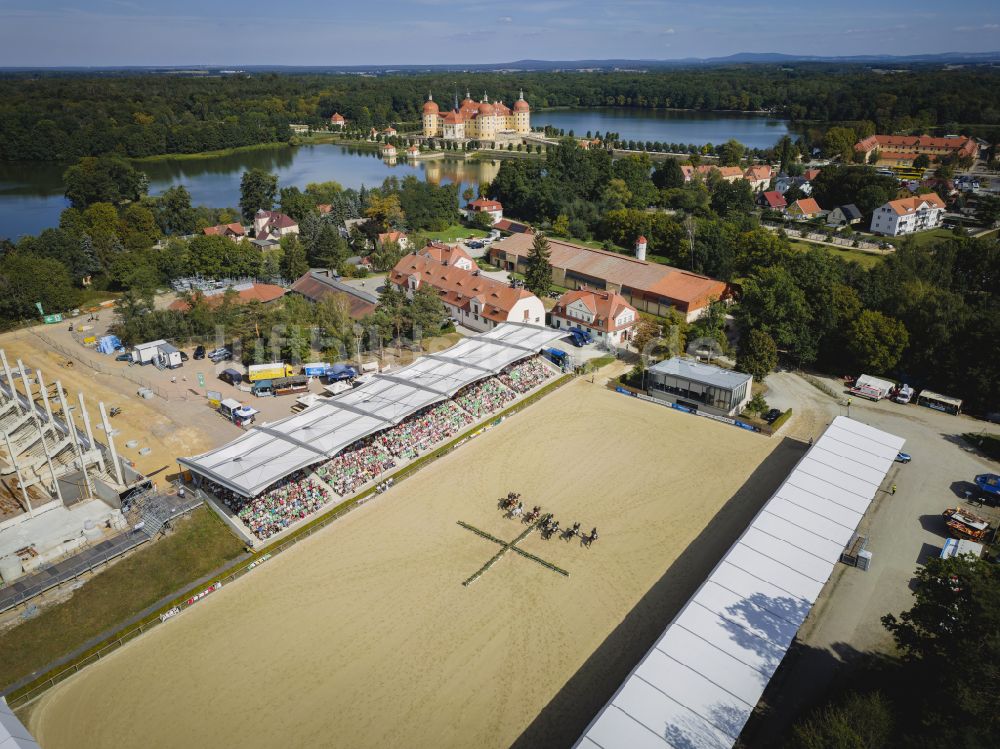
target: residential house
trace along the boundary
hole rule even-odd
[[[846,204],[834,208],[827,217],[827,224],[831,226],[849,226],[854,225],[860,222],[862,218],[862,214],[855,204]]]
[[[940,225],[945,211],[945,203],[935,192],[922,195],[890,201],[874,211],[870,227],[873,233],[889,236],[897,236],[930,229]]]
[[[395,230],[391,230],[387,232],[378,234],[377,239],[377,248],[382,249],[388,243],[395,243],[399,249],[406,250],[410,248],[411,244],[407,235],[403,232]]]
[[[790,217],[803,220],[811,219],[820,215],[822,210],[814,198],[803,198],[794,202],[786,209],[785,213]]]
[[[802,175],[805,181],[811,183],[820,173],[822,169],[816,168],[809,168],[804,171]]]
[[[397,131],[393,126],[388,126],[382,131],[382,135],[388,137],[397,135]]]
[[[330,117],[330,125],[331,129],[341,129],[345,126],[346,122],[345,118],[341,115],[336,112]]]
[[[350,317],[355,320],[360,320],[374,311],[379,300],[374,292],[375,282],[370,282],[373,288],[371,292],[342,282],[339,276],[327,269],[312,269],[295,281],[291,288],[290,293],[299,294],[311,302],[315,303],[326,297],[334,295],[341,295],[348,305]]]
[[[793,186],[798,187],[806,196],[811,195],[812,187],[808,180],[803,176],[792,176],[781,174],[775,179],[775,190],[783,195]]]
[[[471,221],[476,214],[481,213],[485,213],[489,214],[494,225],[503,219],[503,207],[500,202],[480,197],[468,203],[466,211],[467,218]]]
[[[781,192],[775,191],[767,191],[760,193],[757,197],[756,201],[759,206],[767,210],[776,211],[783,211],[787,206],[787,202]]]
[[[234,242],[239,243],[247,238],[246,229],[239,223],[232,223],[206,227],[202,230],[204,235],[209,236],[223,236]]]
[[[723,181],[730,182],[734,182],[744,178],[744,171],[738,167],[721,167],[710,164],[695,166],[689,165],[681,165],[681,169],[685,182],[690,182],[695,174],[700,175],[703,179],[707,179],[712,172],[716,172]]]
[[[770,184],[772,177],[772,166],[765,164],[761,165],[753,165],[747,168],[744,173],[744,179],[750,184],[751,188],[754,192],[763,192],[767,190]]]
[[[641,311],[660,316],[666,315],[670,309],[678,310],[688,322],[697,319],[712,300],[725,299],[731,295],[727,283],[659,263],[650,262],[628,255],[585,247],[550,237],[550,259],[554,284],[571,290],[583,288],[613,291],[621,295],[627,303]],[[491,263],[507,271],[524,272],[534,239],[533,234],[514,234],[490,246],[489,255]]]
[[[455,265],[446,265],[429,256],[415,253],[404,256],[391,271],[388,279],[411,297],[422,286],[426,285],[436,290],[450,316],[466,327],[479,331],[485,331],[505,322],[518,322],[541,326],[545,325],[545,309],[540,299],[529,291],[482,275],[478,269],[470,271]]]
[[[561,296],[551,313],[552,326],[558,329],[573,328],[581,328],[592,334],[597,341],[619,346],[626,344],[639,318],[638,312],[618,293],[606,290],[579,289],[567,292]]]
[[[261,209],[254,215],[254,236],[257,241],[278,241],[282,236],[299,233],[299,226],[295,221],[285,214],[278,211],[268,211]]]

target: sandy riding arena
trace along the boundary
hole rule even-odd
[[[96,747],[501,747],[536,736],[549,718],[569,735],[548,734],[543,742],[558,746],[574,739],[650,642],[608,648],[639,612],[658,633],[671,615],[660,603],[679,608],[801,453],[775,440],[636,400],[578,379],[391,489],[387,493],[45,694],[30,710],[29,726],[45,749]],[[463,521],[507,541],[516,538],[527,526],[503,517],[496,500],[510,490],[520,492],[527,508],[539,503],[564,525],[579,521],[586,532],[596,525],[601,537],[592,547],[532,533],[520,545],[527,551],[571,572],[569,578],[510,552],[469,588],[461,585],[500,548],[456,523]],[[594,678],[579,690],[591,704],[574,704],[575,715],[558,714],[568,688]],[[655,596],[657,606],[639,605]]]

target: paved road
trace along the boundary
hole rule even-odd
[[[998,471],[998,464],[968,450],[959,436],[969,431],[1000,433],[1000,426],[961,416],[952,416],[914,405],[901,405],[886,401],[875,403],[853,398],[850,417],[905,438],[905,450],[914,457],[910,465],[895,464],[860,528],[870,535],[869,549],[873,552],[872,568],[867,572],[839,565],[797,636],[797,645],[777,674],[763,700],[776,708],[775,719],[751,722],[753,746],[770,744],[790,713],[823,693],[839,666],[858,652],[888,650],[893,643],[879,622],[881,615],[903,611],[912,605],[911,582],[918,563],[939,552],[946,536],[941,511],[961,502],[962,491],[977,473]],[[842,401],[828,396],[794,373],[775,373],[766,380],[771,389],[766,398],[777,407],[793,407],[797,415],[788,424],[784,434],[802,439],[818,436],[836,414],[848,415]],[[843,386],[829,378],[824,382],[839,391]],[[894,496],[887,491],[893,483],[898,487]]]

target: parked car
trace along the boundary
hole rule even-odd
[[[231,350],[226,347],[215,348],[212,352],[208,352],[208,357],[211,361],[216,362],[233,359]]]
[[[762,418],[765,422],[769,424],[773,424],[778,418],[782,414],[781,410],[773,408],[766,412]]]
[[[896,457],[894,461],[905,464],[910,462],[912,458],[910,454],[903,452],[899,452]]]
[[[121,362],[130,362],[132,359],[131,355],[128,351],[123,353],[116,354],[115,360]]]
[[[179,352],[181,360],[182,361],[188,361],[189,359],[189,355],[182,351]]]
[[[198,345],[194,351],[193,356],[194,360],[200,360],[206,358],[206,348],[202,345]]]

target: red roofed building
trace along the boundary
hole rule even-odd
[[[616,292],[638,310],[661,316],[666,315],[670,309],[679,310],[689,322],[698,318],[713,299],[726,299],[731,295],[727,283],[701,275],[623,254],[590,248],[549,237],[550,255],[554,284],[569,289],[604,289]],[[492,263],[508,271],[524,272],[534,238],[533,234],[515,234],[492,245],[488,253]]]
[[[794,218],[803,219],[810,219],[815,217],[823,212],[816,200],[811,198],[803,198],[796,201],[786,209],[786,214]]]
[[[930,229],[940,225],[945,211],[945,203],[935,192],[922,195],[890,201],[874,211],[871,223],[871,232],[888,236],[897,236]]]
[[[754,165],[747,168],[744,173],[744,179],[750,183],[751,189],[757,192],[764,192],[768,187],[772,177],[772,170],[771,165]]]
[[[416,254],[435,260],[445,266],[454,266],[469,271],[474,271],[478,267],[474,259],[463,249],[459,246],[453,246],[438,242],[431,242]]]
[[[243,226],[239,222],[203,228],[203,234],[209,236],[224,236],[237,243],[243,241],[246,237],[246,232]]]
[[[335,112],[330,118],[330,124],[331,128],[337,128],[341,129],[345,126],[346,122],[345,118],[340,114]]]
[[[236,294],[234,301],[241,306],[255,300],[265,304],[272,302],[283,297],[286,292],[284,288],[275,285],[254,283],[230,287]],[[193,299],[202,299],[211,309],[221,306],[229,289],[205,292],[194,292]],[[177,299],[169,305],[168,309],[175,311],[186,312],[192,307],[185,299]]]
[[[503,219],[503,208],[500,202],[483,198],[479,198],[468,203],[467,208],[467,217],[470,221],[476,213],[488,213],[491,217],[494,225]]]
[[[758,196],[757,201],[758,205],[766,209],[777,211],[783,211],[787,206],[787,202],[782,193],[775,191],[765,191]]]
[[[503,322],[518,322],[541,326],[545,325],[545,311],[540,299],[527,290],[481,275],[478,270],[470,271],[454,265],[445,265],[432,257],[417,253],[404,256],[390,272],[388,279],[411,297],[422,286],[426,285],[435,289],[450,315],[463,325],[478,331],[486,331]]]
[[[377,241],[377,246],[380,250],[387,243],[395,243],[400,249],[407,250],[410,246],[410,242],[408,237],[404,232],[393,230],[388,232],[378,234]]]
[[[448,140],[478,139],[483,140],[494,140],[500,133],[524,135],[530,133],[530,107],[523,97],[523,92],[511,109],[502,102],[490,103],[488,97],[485,93],[481,102],[475,102],[467,91],[466,97],[452,111],[442,112],[430,94],[422,108],[422,133],[424,137],[431,138],[439,137]]]
[[[818,168],[811,168],[804,171],[802,177],[808,182],[810,182],[816,178],[820,174],[821,170]]]
[[[965,136],[944,137],[895,135],[880,135],[876,134],[859,141],[854,147],[856,152],[863,154],[865,162],[869,161],[872,153],[877,151],[879,155],[879,164],[884,162],[902,166],[910,166],[917,155],[928,155],[933,162],[944,156],[975,158],[978,154],[978,146],[973,139]],[[901,160],[901,156],[908,157]]]
[[[596,340],[616,345],[624,345],[629,340],[631,331],[639,320],[638,312],[619,294],[613,291],[580,289],[564,293],[551,312],[553,326],[558,329],[580,327],[593,334]]]

